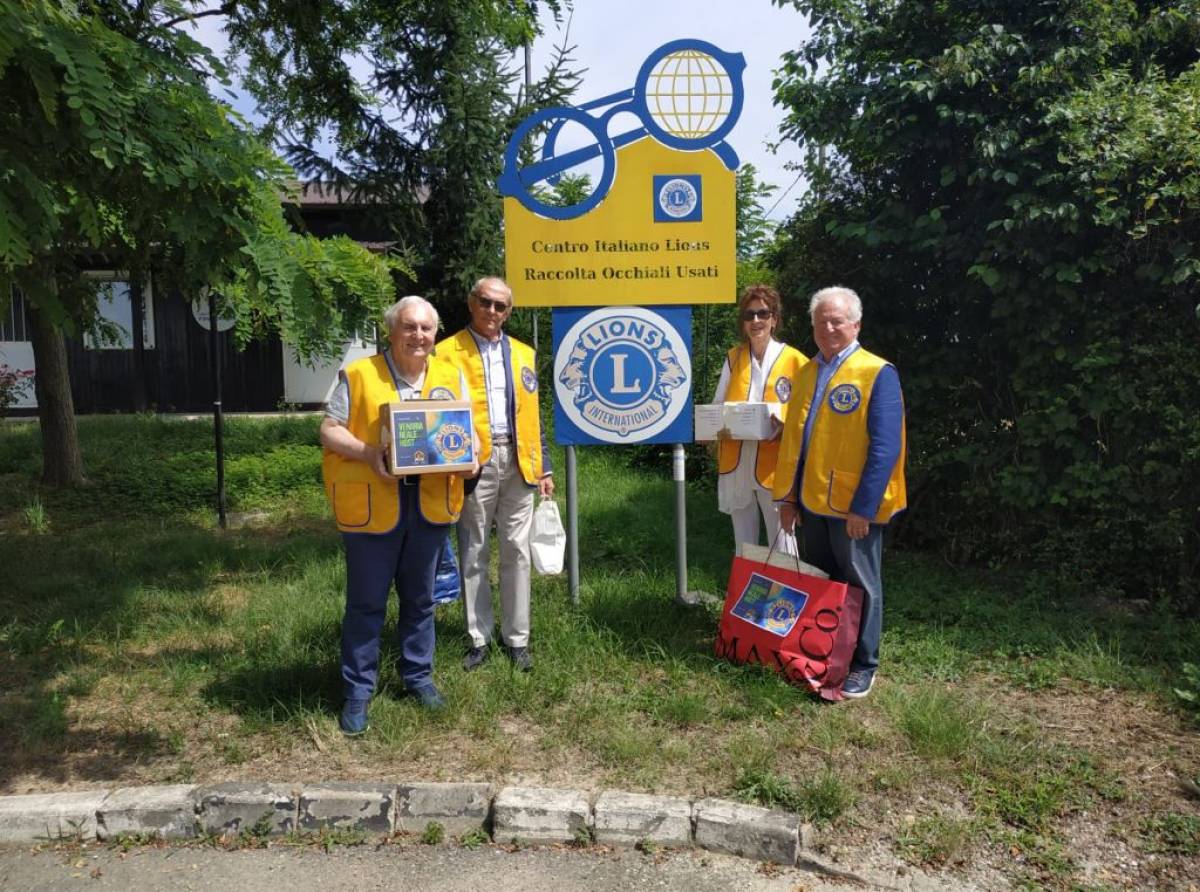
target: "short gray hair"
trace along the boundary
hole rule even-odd
[[[836,300],[845,302],[849,322],[861,322],[863,312],[861,300],[855,291],[843,286],[833,286],[820,289],[811,296],[809,304],[809,315],[811,320],[821,304]]]
[[[468,294],[468,299],[473,298],[477,298],[481,295],[484,288],[490,285],[496,285],[507,293],[510,306],[514,301],[514,297],[512,289],[503,278],[496,276],[486,276],[477,280]]]
[[[433,314],[435,329],[440,326],[440,318],[436,308],[425,297],[410,295],[401,298],[384,312],[384,319],[389,335],[392,333],[401,314],[410,307],[417,306],[427,307]]]

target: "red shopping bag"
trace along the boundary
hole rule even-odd
[[[735,556],[715,648],[718,657],[740,663],[758,663],[769,666],[793,683],[828,700],[843,700],[841,692],[857,642],[862,605],[862,590],[844,583],[823,579],[767,563]]]

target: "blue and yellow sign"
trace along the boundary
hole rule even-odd
[[[679,443],[691,441],[691,308],[611,306],[594,308],[560,308],[553,312],[553,367],[555,394],[555,440],[562,445],[600,444]]]
[[[542,109],[521,123],[509,144],[499,187],[505,198],[506,275],[520,306],[582,306],[717,303],[735,300],[735,173],[739,159],[726,139],[742,111],[744,58],[703,41],[689,39],[670,42],[650,54],[639,71],[634,87],[577,106]],[[599,157],[602,171],[585,199],[564,207],[548,202],[545,189],[563,175]],[[589,135],[586,145],[557,153],[559,136],[566,125],[574,125]],[[520,152],[528,137],[546,134],[536,160],[521,166]],[[617,114],[636,117],[640,125],[613,136],[609,124]]]

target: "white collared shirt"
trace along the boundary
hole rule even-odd
[[[490,426],[493,435],[510,435],[507,410],[507,378],[504,365],[503,336],[493,341],[488,340],[469,327],[470,332],[479,348],[483,366]]]

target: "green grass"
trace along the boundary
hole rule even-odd
[[[964,859],[973,841],[975,829],[969,820],[938,815],[916,820],[901,832],[897,839],[897,851],[910,863],[921,865],[941,866]]]
[[[1195,830],[1182,803],[1154,823],[1137,811],[1145,793],[1122,749],[1045,728],[1046,704],[1063,697],[1092,705],[1119,695],[1170,722],[1179,720],[1177,667],[1200,653],[1200,629],[1161,606],[1138,612],[1098,608],[1044,577],[955,570],[922,555],[889,551],[882,672],[874,695],[846,707],[818,704],[765,669],[719,662],[711,650],[718,611],[675,606],[673,484],[647,450],[632,469],[618,450],[580,449],[582,603],[572,608],[563,578],[534,578],[534,673],[525,676],[498,658],[468,675],[459,668],[467,637],[461,605],[439,609],[435,677],[450,707],[432,716],[399,695],[390,615],[369,734],[351,743],[337,732],[339,631],[345,578],[340,542],[323,501],[315,418],[229,421],[230,508],[265,510],[268,520],[254,529],[218,531],[211,516],[212,450],[209,424],[140,417],[82,419],[81,435],[91,486],[75,493],[44,491],[36,484],[40,440],[33,425],[0,425],[0,692],[0,792],[78,781],[195,782],[232,776],[313,777],[546,778],[548,783],[730,796],[798,813],[840,835],[878,826],[886,811],[899,855],[933,867],[968,860],[974,848],[1021,851],[1020,881],[1058,885],[1078,870],[1062,828],[1084,812],[1135,827],[1146,850],[1195,855]],[[720,593],[728,573],[732,536],[708,480],[689,483],[689,587]],[[1187,746],[1163,745],[1154,755],[1196,775]]]
[[[1200,855],[1200,816],[1175,813],[1165,813],[1149,817],[1143,821],[1139,829],[1143,842],[1143,847],[1146,852],[1185,856]]]

